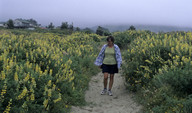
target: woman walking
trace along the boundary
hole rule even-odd
[[[114,37],[112,36],[108,36],[107,39],[107,44],[103,45],[103,46],[97,58],[96,57],[95,65],[100,66],[98,67],[102,69],[102,73],[104,74],[104,81],[103,79],[104,84],[104,88],[101,92],[101,95],[106,94],[108,92],[108,96],[109,95],[111,96],[113,95],[111,90],[113,85],[114,78],[114,74],[117,73],[118,73],[118,69],[119,69],[122,63],[122,59],[121,54],[119,47],[115,44],[114,43]],[[110,75],[110,79],[108,89],[108,91],[107,90],[108,79],[108,75]]]

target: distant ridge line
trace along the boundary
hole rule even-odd
[[[136,29],[137,30],[148,30],[154,32],[165,32],[180,31],[186,31],[184,32],[192,31],[192,28],[188,27],[183,27],[171,26],[155,25],[133,25]],[[120,32],[128,30],[131,25],[99,25],[102,27],[106,28],[111,32],[113,32],[120,31]],[[98,26],[95,26],[91,28],[93,31],[97,31],[96,30]]]

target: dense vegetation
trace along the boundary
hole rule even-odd
[[[169,112],[175,112],[192,113],[192,92],[191,88],[192,84],[192,59],[191,61],[192,53],[192,32],[179,32],[161,33],[157,34],[149,32],[143,31],[126,31],[121,33],[119,32],[115,33],[117,43],[119,43],[121,47],[127,48],[123,55],[124,61],[123,68],[124,72],[123,75],[125,76],[128,90],[136,92],[140,98],[139,101],[143,104],[145,108],[145,112],[153,112],[158,113]]]
[[[105,38],[95,34],[89,34],[81,32],[74,32],[63,30],[38,30],[34,31],[16,30],[0,30],[0,94],[0,112],[68,112],[71,105],[81,105],[85,103],[84,97],[84,93],[87,88],[90,77],[98,72],[93,63],[101,47],[104,42]],[[125,77],[127,89],[130,91],[136,92],[139,102],[144,105],[144,112],[152,112],[156,113],[163,112],[179,112],[188,113],[192,112],[192,92],[191,88],[192,82],[192,32],[181,32],[155,33],[147,31],[128,30],[124,32],[115,32],[111,34],[115,37],[115,43],[121,48],[123,59],[123,76]]]
[[[70,35],[59,35],[52,33],[25,33],[24,35],[20,34],[16,35],[6,30],[0,32],[0,72],[1,70],[0,79],[0,112],[33,112],[31,113],[40,112],[68,112],[71,105],[80,105],[84,103],[84,92],[87,88],[87,86],[90,77],[98,72],[97,68],[90,62],[94,62],[100,43],[96,43],[101,40],[101,37],[95,34],[74,33]]]

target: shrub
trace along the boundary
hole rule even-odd
[[[175,69],[171,69],[168,71],[161,74],[157,74],[153,79],[153,80],[149,82],[149,84],[145,87],[143,87],[140,93],[141,93],[142,102],[145,107],[147,111],[156,112],[179,112],[190,113],[192,109],[191,108],[192,104],[191,93],[192,95],[191,89],[192,71],[192,65],[188,64],[188,65],[182,68],[179,67]]]
[[[27,35],[15,35],[10,33],[0,35],[0,43],[1,47],[0,52],[0,72],[1,70],[0,79],[0,112],[59,112],[69,112],[69,110],[71,105],[79,105],[85,103],[84,97],[84,93],[87,88],[88,82],[90,77],[98,71],[95,67],[93,63],[96,57],[96,53],[98,44],[94,41],[94,37],[99,40],[101,39],[99,37],[82,33],[75,33],[71,35],[63,35],[62,37],[52,33],[30,33]]]
[[[128,84],[128,88],[133,91],[136,91],[142,87],[146,85],[152,80],[154,76],[163,70],[165,71],[171,68],[171,69],[177,67],[183,67],[188,63],[191,61],[192,52],[190,43],[189,45],[187,41],[191,40],[190,35],[188,35],[188,38],[178,37],[179,38],[172,37],[172,35],[168,36],[165,33],[162,38],[162,36],[157,34],[157,35],[150,37],[150,35],[146,35],[146,37],[139,37],[131,42],[131,43],[128,50],[123,54],[125,63],[125,65],[123,65],[124,74],[126,79],[126,81]]]

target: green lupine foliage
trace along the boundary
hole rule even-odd
[[[17,35],[5,30],[0,32],[0,95],[0,112],[30,112],[34,113],[39,112],[52,112],[56,113],[65,112],[70,112],[70,105],[81,105],[85,103],[84,97],[84,93],[87,88],[90,77],[98,72],[98,70],[93,63],[96,57],[99,50],[97,48],[101,39],[101,37],[95,34],[74,33],[70,35],[59,35],[52,33],[39,33],[31,32]]]
[[[127,88],[132,91],[137,92],[139,97],[139,101],[143,104],[145,108],[145,112],[153,112],[157,113],[162,112],[172,113],[179,112],[187,113],[191,112],[192,101],[191,100],[191,82],[192,72],[191,74],[192,66],[192,59],[191,61],[192,53],[192,32],[180,32],[160,33],[154,34],[156,33],[151,33],[144,31],[126,31],[122,33],[116,33],[115,36],[120,39],[116,39],[117,43],[124,45],[123,48],[127,45],[127,49],[123,53],[123,75],[125,76]],[[138,35],[130,37],[133,33]]]

